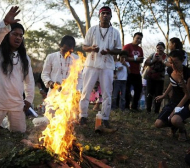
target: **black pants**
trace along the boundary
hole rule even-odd
[[[147,96],[146,100],[147,106],[147,112],[151,112],[152,104],[152,102],[156,96],[162,95],[164,86],[164,80],[159,80],[147,79]],[[159,113],[160,107],[161,106],[161,102],[158,102],[154,101],[155,113]]]
[[[134,89],[134,96],[132,102],[131,108],[133,109],[137,109],[138,107],[138,101],[139,101],[142,89],[142,78],[140,74],[129,74],[128,77],[127,81],[126,94],[126,108],[130,108],[131,92],[130,88],[131,88],[132,85]]]

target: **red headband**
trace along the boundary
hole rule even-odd
[[[103,11],[110,12],[111,14],[111,9],[107,8],[103,8],[99,10],[99,14],[103,12]]]

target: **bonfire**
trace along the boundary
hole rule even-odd
[[[58,155],[60,159],[62,161],[68,158],[70,154],[69,153],[72,149],[74,140],[76,139],[74,135],[74,126],[73,124],[77,122],[78,110],[78,104],[80,97],[80,93],[77,89],[78,80],[78,76],[81,72],[83,68],[83,61],[84,59],[82,53],[77,52],[80,58],[76,60],[73,60],[72,66],[70,68],[70,73],[67,79],[63,81],[61,85],[55,83],[54,87],[51,91],[49,96],[47,97],[45,101],[47,105],[46,108],[45,116],[49,119],[49,123],[45,130],[42,132],[42,136],[39,141],[43,141],[43,146],[47,149]],[[82,152],[82,148],[79,150]]]
[[[74,124],[77,123],[79,114],[78,108],[79,108],[80,93],[77,89],[78,79],[79,74],[81,74],[85,58],[82,53],[78,52],[79,59],[73,60],[69,75],[67,79],[63,81],[61,85],[55,83],[54,87],[48,96],[45,101],[47,105],[45,115],[49,119],[49,123],[46,128],[42,133],[42,137],[38,140],[43,142],[42,146],[43,146],[49,151],[57,155],[62,162],[67,163],[72,163],[72,165],[79,165],[85,160],[89,160],[96,163],[95,165],[100,164],[97,160],[93,159],[88,156],[82,156],[82,145],[76,142],[76,138],[74,135]],[[89,166],[89,164],[85,163],[90,167],[95,167],[91,162]],[[98,167],[110,167],[104,164],[103,165]],[[74,160],[77,160],[77,164],[76,163],[74,164]]]

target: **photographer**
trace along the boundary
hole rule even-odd
[[[149,56],[145,62],[145,65],[149,66],[149,69],[147,73],[147,97],[146,101],[147,107],[147,113],[150,113],[151,111],[152,104],[153,98],[161,94],[162,94],[164,86],[164,82],[165,66],[164,62],[165,62],[167,56],[166,55],[164,52],[165,48],[165,46],[163,42],[159,42],[156,47],[156,53],[151,54],[151,56]],[[161,102],[154,102],[154,107],[155,107],[154,111],[155,113],[159,113]]]

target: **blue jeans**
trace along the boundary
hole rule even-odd
[[[112,108],[115,109],[117,108],[117,97],[119,93],[121,93],[120,96],[120,101],[119,106],[122,111],[125,109],[125,101],[126,85],[126,80],[115,80],[114,83],[113,93],[112,100]]]

